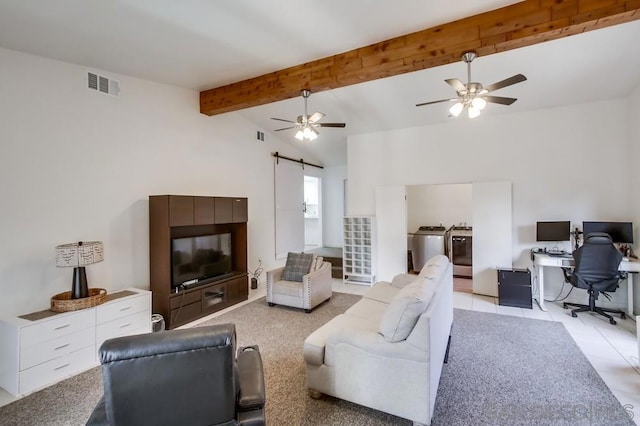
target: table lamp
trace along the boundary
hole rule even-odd
[[[56,247],[56,267],[74,267],[71,295],[72,299],[84,298],[89,296],[85,266],[103,261],[104,257],[103,243],[100,241],[81,242],[61,245]]]

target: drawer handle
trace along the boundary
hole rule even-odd
[[[55,328],[54,330],[58,330],[66,328],[70,326],[70,324],[66,324]]]
[[[67,363],[58,367],[54,368],[54,372],[55,371],[65,368],[69,366],[69,363]]]
[[[120,311],[125,311],[131,309],[131,307],[129,306],[126,307],[122,308],[121,307]]]
[[[68,343],[63,345],[62,345],[55,348],[53,349],[55,350],[59,350],[69,346],[71,345]]]
[[[119,327],[121,328],[125,328],[130,326],[132,324],[130,323],[126,323],[128,324],[124,324]]]

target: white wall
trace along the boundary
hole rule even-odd
[[[634,225],[634,250],[636,255],[640,257],[640,197],[637,196],[637,188],[640,188],[640,174],[638,170],[640,163],[640,85],[638,85],[628,98],[628,112],[626,119],[630,123],[629,130],[630,152],[628,159],[630,172],[628,177],[630,188],[630,194],[632,214]],[[635,284],[634,301],[634,305],[636,312],[640,312],[640,286]],[[636,282],[640,282],[640,274],[637,274],[634,278]]]
[[[273,150],[299,159],[303,155],[268,132],[266,142],[256,141],[256,127],[233,113],[208,118],[199,113],[199,96],[197,92],[114,74],[105,74],[120,81],[121,95],[118,99],[86,89],[86,68],[0,48],[0,197],[2,201],[0,229],[0,312],[4,315],[20,314],[48,307],[50,296],[70,289],[72,269],[55,267],[54,247],[59,244],[83,240],[103,240],[105,247],[105,262],[86,267],[89,285],[110,291],[128,287],[149,288],[148,233],[148,194],[172,194],[244,196],[249,198],[248,249],[249,269],[255,269],[260,257],[267,271],[274,263]]]
[[[376,187],[382,185],[409,185],[476,182],[505,180],[513,182],[513,264],[518,267],[531,266],[528,249],[535,246],[535,221],[568,219],[575,223],[598,218],[606,220],[630,220],[638,217],[632,215],[631,206],[634,191],[629,178],[632,168],[627,158],[629,153],[628,103],[624,100],[612,100],[494,117],[485,115],[476,120],[453,119],[444,124],[352,136],[348,141],[348,209],[354,214],[372,214],[375,210],[374,192]],[[558,276],[554,281],[557,286],[563,280]],[[424,166],[426,159],[430,159],[428,168]],[[636,227],[640,227],[640,221],[635,219]]]
[[[347,179],[347,165],[341,166],[332,166],[324,168],[323,181],[323,242],[324,246],[333,247],[343,247],[343,236],[342,232],[344,212],[344,180]]]
[[[464,224],[472,227],[472,184],[443,184],[441,185],[412,185],[407,187],[407,214],[408,232],[416,232],[420,226],[432,226],[442,224],[446,229],[453,225]]]

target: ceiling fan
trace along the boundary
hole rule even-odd
[[[481,83],[471,81],[471,63],[476,57],[475,52],[467,52],[461,58],[467,65],[467,74],[468,80],[467,84],[463,84],[459,79],[450,79],[444,80],[456,90],[458,97],[456,98],[438,100],[416,104],[417,107],[427,105],[444,102],[456,102],[449,110],[451,116],[457,117],[466,109],[470,118],[474,118],[480,115],[480,111],[486,106],[487,102],[495,103],[505,105],[511,105],[518,99],[509,97],[491,96],[487,94],[489,93],[508,86],[522,82],[528,79],[522,74],[517,74],[508,78],[485,87]]]
[[[304,99],[304,114],[297,117],[296,121],[278,118],[270,118],[273,120],[282,121],[294,124],[294,126],[287,127],[274,130],[275,131],[279,131],[297,128],[295,138],[301,141],[306,139],[311,141],[316,139],[319,133],[318,130],[319,127],[326,127],[343,128],[347,125],[344,123],[323,123],[318,121],[326,115],[320,112],[316,112],[312,115],[308,115],[307,108],[307,100],[312,92],[306,89],[301,91],[301,94]]]

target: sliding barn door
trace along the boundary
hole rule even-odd
[[[303,252],[304,246],[304,170],[301,164],[284,160],[280,160],[274,159],[275,175],[275,246],[276,259],[285,258],[288,252]]]

